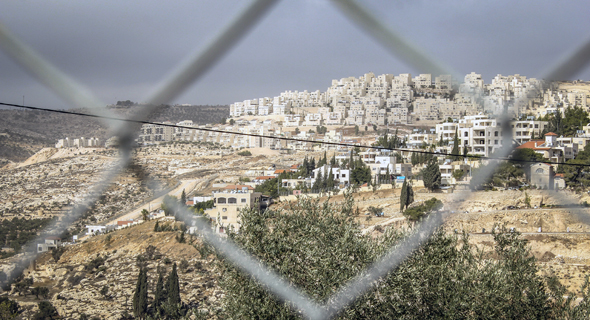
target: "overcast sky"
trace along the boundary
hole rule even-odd
[[[243,9],[251,2],[243,0],[179,1],[109,1],[22,1],[3,1],[0,20],[9,30],[63,71],[89,88],[106,104],[122,100],[142,101],[170,70],[208,42]],[[347,19],[337,8],[323,0],[282,0],[224,58],[173,103],[224,104],[260,97],[273,97],[286,90],[326,90],[332,80],[371,72],[416,75],[417,71],[391,54]],[[487,84],[497,74],[521,74],[530,77],[538,76],[558,59],[590,39],[590,1],[520,1],[439,0],[435,1],[403,0],[399,1],[362,1],[389,27],[401,33],[430,55],[464,74],[474,71],[482,74]],[[25,72],[0,51],[0,102],[21,103],[24,94],[26,104],[40,107],[69,108],[67,104]],[[578,73],[573,79],[590,80],[590,67]]]

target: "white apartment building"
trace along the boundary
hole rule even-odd
[[[409,135],[408,134],[408,139],[406,143],[410,148],[420,148],[423,144],[431,145],[437,142],[437,135],[434,133],[418,132],[416,132]]]
[[[417,88],[427,88],[431,86],[432,84],[432,75],[430,74],[420,74],[413,79],[414,86]]]
[[[283,126],[288,127],[297,127],[301,126],[301,115],[297,114],[287,114],[289,115],[285,115],[284,119]]]
[[[498,149],[502,146],[502,138],[501,127],[498,126],[495,119],[480,119],[471,121],[471,125],[464,128],[460,128],[459,132],[462,146],[467,149],[468,153],[487,157],[494,153]]]
[[[303,126],[319,126],[323,125],[322,114],[318,113],[307,113],[305,117],[305,121],[303,122]]]
[[[511,124],[513,140],[520,144],[527,142],[537,137],[541,137],[541,134],[548,125],[548,121],[521,120],[523,121],[512,121]]]
[[[175,128],[171,127],[154,124],[144,124],[141,128],[140,134],[137,140],[139,144],[140,143],[157,143],[161,142],[172,141],[174,136]],[[163,122],[163,124],[172,124],[169,122]]]

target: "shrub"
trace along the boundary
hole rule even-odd
[[[94,271],[92,270],[97,269],[104,264],[105,260],[105,258],[100,256],[101,255],[97,255],[97,257],[92,260],[85,266],[85,270],[90,271]]]
[[[245,150],[245,151],[238,152],[238,155],[243,156],[251,156],[252,154],[249,150]]]

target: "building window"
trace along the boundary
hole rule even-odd
[[[237,199],[232,197],[233,198],[228,198],[228,202],[229,204],[233,204],[237,203]]]
[[[227,220],[227,216],[222,216],[223,221],[224,220]]]
[[[222,212],[226,212],[227,210],[227,208],[222,208]]]
[[[539,169],[536,169],[535,173],[539,174],[543,174],[544,172],[545,171],[541,168],[537,168]]]
[[[495,135],[493,135],[497,137],[498,135],[498,131],[495,131]]]
[[[246,203],[247,201],[247,199],[246,198],[242,198],[241,201],[241,203]]]
[[[217,203],[224,204],[226,203],[226,198],[222,197],[220,197],[219,199],[218,197]]]

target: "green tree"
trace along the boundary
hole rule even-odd
[[[590,164],[590,160],[576,159],[571,159],[566,162],[566,165],[563,165],[564,177],[566,184],[569,188],[579,188],[584,189],[590,186],[590,168],[587,166]]]
[[[400,211],[403,211],[407,206],[408,205],[407,200],[407,182],[405,179],[402,185],[400,196]]]
[[[135,316],[140,319],[145,319],[147,314],[148,298],[147,293],[148,295],[147,282],[147,271],[145,268],[141,268],[138,277],[133,299],[133,312]]]
[[[31,289],[31,294],[36,296],[37,301],[39,298],[39,296],[46,297],[49,295],[49,289],[46,287],[33,287],[35,288]]]
[[[371,180],[371,171],[370,169],[363,161],[359,160],[355,165],[350,174],[350,180],[352,184],[361,185],[365,183],[369,183]]]
[[[424,169],[423,177],[424,185],[429,191],[433,191],[440,188],[441,184],[441,173],[439,167],[438,162],[434,157]]]
[[[155,292],[154,299],[152,304],[152,308],[157,315],[161,315],[161,308],[166,299],[166,293],[164,287],[164,277],[163,272],[159,272],[158,279]]]
[[[39,311],[35,314],[33,320],[38,320],[59,319],[60,317],[55,307],[48,301],[41,301],[38,305]]]
[[[178,201],[178,199],[176,197],[168,195],[166,195],[163,200],[161,204],[161,209],[164,210],[165,215],[168,216],[172,216],[174,212],[173,213],[172,208],[170,208],[165,204],[168,203],[177,203]]]
[[[359,134],[359,129],[358,125],[355,125],[354,130],[356,131],[354,131],[356,136],[360,135]]]
[[[451,152],[452,156],[451,155],[452,160],[457,161],[461,160],[462,158],[461,153],[460,155],[459,144],[458,131],[456,127],[453,143],[453,147]]]
[[[454,171],[453,170],[452,176],[457,180],[462,180],[465,174],[465,171],[459,169]]]
[[[544,160],[543,155],[536,152],[532,149],[526,148],[519,149],[515,149],[512,153],[510,157],[511,161],[509,162],[516,166],[523,169],[526,175],[530,177],[530,166],[536,162],[540,162]]]
[[[235,124],[235,120],[234,119],[230,119],[229,122],[229,124],[233,126]]]
[[[185,191],[185,189],[183,189],[182,192],[180,200],[181,205],[186,205],[187,199]]]
[[[20,307],[18,303],[6,297],[2,296],[0,296],[0,319],[12,319],[16,318],[20,311]]]
[[[177,271],[177,266],[175,262],[171,271],[168,277],[166,285],[166,290],[168,298],[168,303],[171,305],[177,305],[181,303],[179,284],[179,281]]]
[[[142,217],[143,220],[145,221],[149,221],[149,213],[146,209],[142,209],[141,213]]]
[[[516,232],[511,233],[502,228],[500,233],[493,233],[495,244],[494,259],[479,254],[465,233],[462,238],[439,230],[395,269],[374,283],[372,289],[361,296],[339,315],[339,319],[556,319],[558,314],[579,315],[590,310],[588,303],[577,305],[572,301],[563,303],[563,293],[546,286],[545,278],[541,276],[525,240]],[[385,253],[407,235],[390,227],[379,234],[363,234],[353,216],[346,215],[343,208],[327,202],[304,198],[292,210],[266,211],[246,210],[241,213],[242,224],[239,233],[231,232],[227,235],[238,245],[319,303],[324,301]],[[219,266],[223,275],[219,282],[225,294],[220,318],[296,319],[301,317],[300,311],[292,308],[291,303],[278,299],[261,284],[220,256]],[[435,198],[432,202],[435,207],[439,201]]]
[[[428,214],[434,210],[440,210],[443,206],[442,202],[436,198],[432,198],[427,200],[422,204],[408,209],[404,212],[404,216],[408,218],[408,220],[413,221],[418,221]]]
[[[473,179],[471,180],[470,185],[472,189],[478,189],[482,188],[487,189],[495,187],[513,186],[517,186],[521,184],[524,176],[524,170],[514,165],[509,162],[504,162],[499,164],[498,164],[494,171],[494,173],[484,181],[481,181]],[[483,166],[473,169],[473,176],[477,176],[480,170],[488,170],[488,166]],[[481,183],[478,185],[475,183]]]

